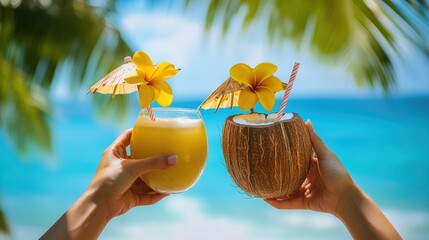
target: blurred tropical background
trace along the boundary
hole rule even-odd
[[[279,66],[276,76],[286,82],[295,61],[302,63],[286,111],[299,113],[305,119],[310,118],[325,141],[340,157],[356,182],[375,200],[405,239],[426,239],[429,234],[428,148],[429,124],[429,6],[426,0],[391,1],[387,0],[321,0],[317,1],[277,0],[138,1],[114,0],[0,0],[0,239],[34,239],[40,237],[82,193],[92,178],[102,152],[123,130],[132,126],[139,112],[137,94],[115,96],[86,94],[88,88],[107,73],[123,63],[123,58],[139,50],[147,52],[155,62],[168,61],[182,68],[177,77],[168,80],[174,91],[173,106],[195,108],[228,77],[229,67],[242,61],[252,66],[264,61],[272,62]],[[226,117],[240,111],[223,109],[216,113],[210,110],[202,111],[209,139],[209,154],[207,166],[199,182],[188,192],[171,196],[154,206],[138,208],[111,221],[99,239],[166,239],[172,236],[176,239],[346,239],[351,238],[340,221],[329,215],[305,211],[280,211],[272,208],[259,199],[250,198],[237,188],[229,177],[224,164],[220,142],[221,130]],[[279,107],[280,93],[275,108]],[[264,111],[259,105],[256,110]]]

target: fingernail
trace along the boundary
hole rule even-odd
[[[178,156],[176,155],[172,155],[167,158],[167,162],[169,165],[173,165],[177,164],[178,160]]]
[[[315,131],[314,127],[310,119],[307,120],[307,121],[311,129],[311,130]]]

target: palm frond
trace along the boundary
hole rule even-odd
[[[51,150],[52,140],[48,121],[51,107],[47,98],[47,92],[36,85],[26,83],[25,74],[13,65],[11,65],[0,57],[0,79],[4,79],[0,83],[0,91],[1,95],[0,102],[0,106],[2,110],[0,114],[1,123],[1,127],[6,129],[9,136],[13,139],[13,143],[20,153],[26,154],[29,146],[34,146],[47,151]]]
[[[339,0],[306,1],[296,0],[272,0],[268,1],[260,0],[242,0],[238,1],[220,0],[211,0],[206,12],[206,28],[210,29],[218,20],[222,25],[224,34],[228,31],[231,22],[237,18],[231,12],[245,11],[242,21],[243,31],[248,30],[248,26],[257,22],[265,24],[266,34],[272,43],[290,40],[300,47],[303,42],[309,42],[309,48],[318,56],[325,61],[349,67],[356,81],[360,85],[366,84],[373,87],[379,86],[387,92],[395,85],[396,79],[392,58],[401,57],[401,53],[397,50],[399,37],[420,50],[429,58],[428,32],[429,14],[427,1],[421,0],[402,2],[397,2],[389,0],[377,1],[351,0],[347,1]],[[190,7],[195,0],[187,0]],[[310,41],[305,40],[308,36]]]
[[[0,209],[0,235],[1,233],[8,234],[10,233],[10,230],[6,220],[6,218],[1,208]]]
[[[54,1],[48,6],[43,6],[36,0],[22,1],[18,7],[0,5],[0,66],[2,70],[0,74],[2,93],[0,97],[1,114],[0,125],[7,130],[9,137],[14,141],[19,153],[24,153],[28,146],[33,145],[45,150],[51,150],[51,138],[49,128],[49,97],[47,93],[55,80],[58,80],[58,71],[64,71],[68,68],[70,79],[68,86],[72,89],[77,89],[83,85],[89,85],[116,67],[122,61],[123,57],[129,55],[131,51],[118,30],[111,26],[107,19],[113,14],[115,1],[111,0],[102,7],[94,8],[85,1],[66,1],[58,0]],[[115,101],[116,106],[121,106],[121,110],[126,111],[127,107],[123,102]],[[106,113],[107,106],[101,104],[105,109],[99,109],[100,112]],[[45,106],[41,107],[38,100],[44,100]],[[96,98],[94,104],[101,100]]]

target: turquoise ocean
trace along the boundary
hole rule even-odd
[[[304,120],[311,119],[316,130],[326,143],[340,158],[354,179],[368,195],[372,197],[405,239],[429,239],[429,96],[416,97],[391,97],[372,99],[290,99],[287,108],[288,112],[298,112]],[[221,147],[221,132],[225,118],[240,111],[221,108],[216,114],[213,110],[201,111],[207,130],[209,145],[209,156],[203,175],[192,189],[184,193],[171,195],[156,205],[136,208],[124,215],[113,219],[102,234],[100,239],[283,239],[350,239],[348,232],[339,220],[328,214],[299,210],[276,210],[260,199],[249,197],[236,187],[229,176],[224,163]],[[0,133],[0,204],[6,215],[12,232],[10,236],[0,235],[0,239],[38,239],[83,192],[91,180],[103,151],[123,130],[132,126],[138,114],[137,107],[120,125],[111,120],[101,120],[89,103],[63,102],[55,104],[53,117],[51,121],[54,149],[52,157],[32,151],[24,159],[19,156],[4,131]],[[197,107],[201,101],[174,102],[173,107]]]

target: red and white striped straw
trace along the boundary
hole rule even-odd
[[[283,96],[279,111],[277,116],[276,121],[278,121],[283,117],[285,108],[287,103],[288,98],[290,94],[293,84],[294,81],[298,72],[300,65],[299,63],[295,62],[293,69],[290,76],[288,84]]]
[[[147,108],[150,118],[152,121],[155,121],[155,119],[153,111],[150,105],[148,105]]]

